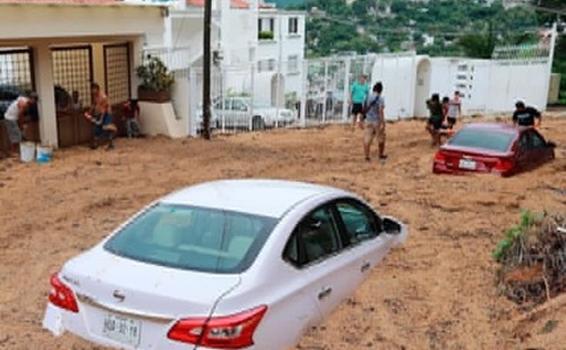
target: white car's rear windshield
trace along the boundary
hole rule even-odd
[[[215,273],[239,273],[247,269],[253,262],[276,224],[278,219],[222,210],[164,204],[158,204],[140,215],[109,240],[104,246],[107,251],[120,256],[136,260],[174,268]]]
[[[481,130],[482,129],[473,129],[461,129],[454,137],[449,140],[448,144],[451,145],[464,147],[477,148],[500,152],[504,152],[508,150],[511,143],[514,137],[514,134],[501,132]]]

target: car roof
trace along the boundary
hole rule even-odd
[[[186,188],[173,193],[163,198],[161,202],[169,204],[186,205],[233,211],[263,216],[279,218],[297,204],[312,197],[332,193],[347,195],[347,192],[335,188],[307,183],[290,181],[257,179],[259,180],[245,179],[241,180],[223,180],[204,183]]]
[[[463,128],[464,129],[487,130],[485,131],[499,132],[515,134],[519,133],[519,129],[514,126],[510,124],[500,123],[492,123],[484,122],[482,123],[475,123],[465,124]]]

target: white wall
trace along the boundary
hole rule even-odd
[[[0,4],[0,40],[13,40],[35,38],[102,36],[129,35],[144,35],[146,45],[161,43],[163,39],[163,20],[160,8],[152,6],[69,6],[6,4]]]
[[[384,95],[386,99],[386,116],[390,119],[404,118],[415,116],[426,116],[426,110],[419,108],[424,106],[425,100],[433,93],[439,93],[441,98],[445,96],[452,96],[455,90],[459,90],[464,96],[462,108],[464,114],[489,113],[504,113],[513,111],[515,102],[519,99],[542,110],[546,109],[549,75],[547,59],[522,60],[484,60],[460,58],[429,58],[422,56],[378,55],[373,70],[372,81],[382,81],[384,85]],[[417,76],[417,65],[425,59],[430,61],[430,86],[429,91],[419,95],[415,94],[416,87],[421,76]]]
[[[394,119],[412,117],[414,112],[414,99],[417,57],[412,53],[408,53],[397,55],[377,55],[371,76],[371,83],[382,82],[384,86],[385,112],[387,119]]]

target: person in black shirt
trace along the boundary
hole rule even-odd
[[[515,126],[531,126],[531,127],[535,125],[535,119],[538,119],[537,127],[541,125],[541,113],[536,109],[530,106],[526,107],[523,101],[518,101],[516,104],[516,109],[513,115],[513,122]]]

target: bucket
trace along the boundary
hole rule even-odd
[[[31,142],[24,142],[20,144],[20,155],[21,161],[26,163],[30,162],[34,160],[35,152],[35,144]]]
[[[52,156],[53,152],[52,148],[47,146],[42,146],[38,144],[37,147],[37,157],[36,159],[38,163],[42,164],[50,162],[52,160]]]

